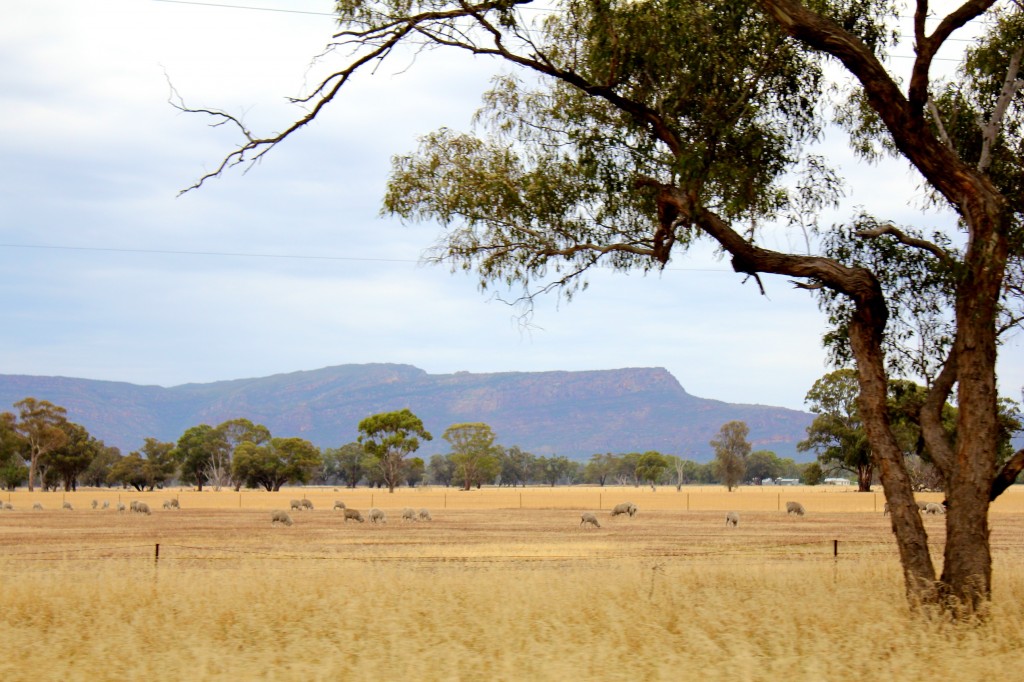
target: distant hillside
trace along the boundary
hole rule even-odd
[[[30,396],[66,407],[70,419],[85,426],[92,434],[126,453],[139,448],[146,436],[173,442],[189,427],[202,423],[214,425],[241,416],[266,425],[275,435],[304,437],[321,447],[336,447],[356,439],[358,422],[368,415],[407,407],[419,416],[435,437],[416,453],[422,456],[448,451],[440,435],[453,423],[481,421],[490,424],[503,446],[516,445],[537,455],[561,454],[582,460],[595,453],[656,450],[705,462],[713,456],[709,443],[724,422],[740,419],[748,424],[753,449],[770,449],[780,456],[806,461],[812,457],[795,450],[813,416],[808,413],[770,406],[733,404],[691,396],[665,368],[636,368],[601,371],[475,374],[463,373],[432,375],[410,365],[371,364],[338,366],[258,378],[164,387],[59,377],[0,375],[0,410],[11,410],[13,403]]]

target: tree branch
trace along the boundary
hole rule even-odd
[[[855,233],[860,238],[873,238],[888,234],[892,235],[900,242],[909,246],[927,251],[933,255],[945,265],[951,267],[955,265],[955,261],[950,254],[935,244],[929,241],[909,236],[890,223],[886,223],[875,228],[860,230]]]
[[[992,148],[996,141],[1008,108],[1014,98],[1024,85],[1024,80],[1018,78],[1022,56],[1024,56],[1024,44],[1013,53],[996,106],[988,122],[982,125],[982,148],[977,167],[980,172],[986,172],[991,162]]]

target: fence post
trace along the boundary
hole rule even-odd
[[[156,542],[155,547],[154,563],[157,564],[159,563],[160,548],[160,544]]]
[[[833,554],[834,558],[838,558],[838,539],[834,539],[834,543]]]

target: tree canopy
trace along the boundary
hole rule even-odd
[[[377,414],[360,421],[358,427],[360,434],[358,441],[367,453],[374,458],[374,465],[391,493],[401,481],[405,456],[419,449],[420,439],[431,441],[433,436],[424,428],[422,421],[407,408],[401,410]]]
[[[709,240],[729,258],[735,272],[763,287],[762,275],[781,275],[818,294],[831,323],[830,349],[855,363],[860,390],[857,406],[893,512],[891,518],[911,602],[934,602],[975,613],[992,594],[987,505],[1007,467],[1024,465],[1024,452],[999,468],[996,366],[1000,333],[1020,322],[1022,179],[1021,159],[1024,14],[1015,1],[969,0],[938,16],[928,0],[774,0],[677,2],[658,0],[569,0],[536,8],[530,0],[342,0],[336,5],[340,27],[328,52],[345,53],[343,64],[301,99],[302,114],[266,138],[251,133],[236,116],[206,108],[196,110],[238,127],[243,139],[203,181],[237,163],[251,163],[315,119],[354,76],[409,48],[436,47],[499,58],[512,69],[485,95],[477,134],[441,130],[424,136],[417,152],[395,158],[384,209],[407,220],[433,220],[445,229],[430,258],[478,273],[481,287],[522,286],[524,300],[551,288],[569,296],[583,288],[590,268],[657,270],[701,240]],[[854,148],[864,155],[896,153],[918,171],[935,204],[949,209],[959,221],[954,239],[899,227],[882,217],[827,231],[816,223],[816,211],[836,199],[837,175],[807,150],[832,114],[847,128]],[[945,481],[949,508],[942,574],[937,576],[921,516],[912,512],[913,489],[897,438],[887,420],[888,374],[901,365],[926,374],[927,395],[918,414],[922,436]],[[938,50],[977,24],[960,70],[948,81],[932,76]],[[763,225],[781,223],[803,230],[798,248],[780,249],[762,236]],[[914,55],[905,76],[887,67],[889,51],[904,40]],[[822,66],[827,59],[841,68],[849,89],[826,90]],[[958,409],[955,441],[942,424],[942,408],[954,394]],[[844,247],[859,242],[873,245],[867,259]],[[896,30],[900,13],[912,16],[910,36]],[[918,345],[919,354],[896,351]]]

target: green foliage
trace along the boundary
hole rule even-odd
[[[430,481],[435,484],[439,485],[450,486],[454,480],[455,474],[455,466],[449,455],[436,454],[431,456],[427,468]]]
[[[390,493],[399,484],[404,457],[419,448],[420,439],[432,440],[431,434],[425,430],[421,420],[408,409],[374,415],[359,422],[358,429],[360,433],[358,440],[368,455],[373,458],[373,463],[378,470],[384,483],[388,486]]]
[[[759,450],[750,453],[747,459],[746,475],[750,480],[758,482],[768,479],[772,479],[783,477],[785,470],[784,462],[773,452],[765,450]]]
[[[50,476],[63,485],[65,492],[77,489],[78,477],[84,473],[93,460],[105,446],[89,434],[86,428],[76,423],[65,421],[59,426],[65,433],[64,443],[41,456],[40,462]]]
[[[660,481],[664,473],[668,470],[670,463],[668,459],[660,453],[655,451],[649,451],[642,454],[639,459],[636,467],[637,475],[639,480],[654,485]]]
[[[617,457],[611,453],[606,453],[602,454],[598,453],[591,456],[584,469],[584,481],[591,483],[596,483],[603,487],[609,478],[613,476],[618,466]]]
[[[747,465],[747,458],[751,451],[751,446],[747,439],[750,430],[744,421],[731,421],[722,425],[717,437],[709,442],[715,451],[715,469],[717,476],[730,492],[743,481]]]
[[[817,380],[805,397],[811,411],[817,415],[807,430],[807,438],[796,445],[800,451],[813,450],[826,471],[840,469],[857,474],[860,491],[870,491],[874,468],[866,432],[860,419],[857,404],[860,389],[856,371],[848,368],[832,372]]]
[[[364,463],[366,454],[362,446],[357,442],[353,442],[336,449],[327,449],[322,454],[324,465],[324,475],[329,480],[336,478],[343,482],[348,488],[355,488],[364,475]]]
[[[536,458],[534,476],[536,480],[553,486],[557,484],[572,484],[582,472],[582,468],[575,462],[562,455],[553,455],[549,457],[541,456]]]
[[[530,478],[530,474],[534,466],[534,455],[521,449],[517,446],[512,446],[508,448],[502,448],[499,453],[501,485],[508,485],[513,486],[526,484]]]
[[[3,411],[0,415],[0,485],[7,489],[12,489],[22,484],[28,478],[28,469],[22,463],[27,444],[17,431],[15,414]]]
[[[288,438],[273,438],[261,445],[257,445],[251,441],[243,441],[235,450],[232,472],[236,479],[243,481],[247,487],[262,487],[268,491],[277,491],[285,483],[306,483],[314,471],[322,464],[319,449],[307,440],[295,437]]]
[[[496,436],[488,425],[483,423],[462,423],[449,426],[441,437],[450,444],[451,450],[450,457],[455,469],[455,478],[462,481],[463,490],[469,490],[474,486],[479,487],[482,483],[491,482],[500,473],[501,465],[499,454],[500,450],[494,442]]]
[[[122,457],[119,448],[112,446],[103,446],[95,456],[81,476],[81,481],[83,485],[95,487],[110,485],[109,477],[111,469]],[[176,463],[172,462],[175,471]]]
[[[779,178],[794,164],[799,143],[817,133],[815,100],[820,88],[820,70],[804,53],[746,4],[714,0],[700,3],[569,2],[546,20],[533,48],[559,77],[532,89],[511,75],[496,80],[475,120],[487,131],[482,137],[444,129],[422,137],[417,153],[395,158],[383,210],[409,220],[435,220],[449,229],[433,257],[479,273],[481,286],[518,283],[525,287],[550,277],[569,297],[581,283],[577,276],[599,261],[617,269],[649,269],[663,264],[673,244],[685,249],[696,236],[688,219],[668,217],[657,193],[662,185],[673,185],[701,206],[715,206],[724,217],[754,222],[775,216],[790,203]]]
[[[804,484],[812,486],[820,485],[825,477],[825,473],[819,462],[810,462],[804,466],[801,478],[803,479]]]
[[[128,456],[120,458],[111,464],[107,476],[107,482],[133,488],[137,490],[153,490],[174,477],[178,466],[176,446],[171,442],[163,442],[153,438],[147,437],[141,450],[130,453]]]
[[[178,440],[176,449],[181,468],[181,476],[183,481],[197,486],[200,491],[210,478],[210,467],[227,452],[228,446],[223,433],[210,425],[204,424],[188,428]]]
[[[424,460],[420,457],[413,457],[405,459],[403,473],[406,482],[410,487],[414,487],[420,483],[424,478],[426,470],[426,466]]]
[[[14,404],[18,412],[18,418],[14,425],[15,430],[24,440],[27,446],[25,450],[26,458],[30,462],[28,479],[29,491],[33,491],[37,471],[40,465],[40,459],[52,450],[60,447],[67,441],[67,434],[62,427],[66,422],[66,409],[44,400],[40,401],[30,396]]]

